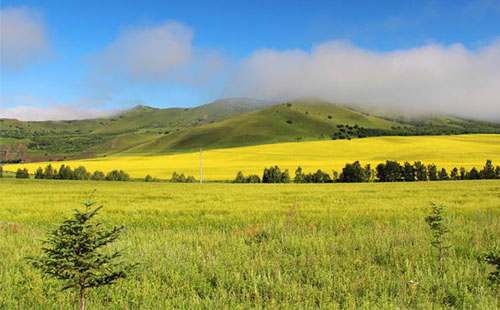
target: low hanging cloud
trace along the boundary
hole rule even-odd
[[[226,94],[270,99],[287,100],[305,97],[317,97],[340,103],[385,106],[397,109],[406,113],[449,113],[462,116],[495,119],[500,119],[500,39],[488,45],[471,51],[460,44],[446,45],[432,44],[420,47],[389,52],[376,52],[360,48],[344,41],[333,41],[316,46],[310,52],[298,49],[281,51],[270,49],[259,50],[243,61],[239,69],[227,87]]]
[[[122,110],[140,104],[144,103],[139,100],[132,100],[120,102],[119,106],[107,106],[102,98],[94,98],[80,97],[72,101],[66,102],[60,102],[52,99],[42,98],[30,95],[4,96],[0,95],[0,118],[15,119],[26,121],[63,120],[72,120],[97,118],[109,116],[117,113]]]
[[[35,11],[25,7],[13,7],[0,10],[0,66],[5,69],[12,71],[17,70],[21,70],[30,64],[48,56],[49,52],[49,43],[46,28],[39,14]]]
[[[180,23],[171,21],[157,26],[149,27],[132,28],[125,31],[99,55],[97,64],[101,72],[110,74],[135,80],[161,80],[170,78],[178,73],[177,72],[191,63],[192,59],[192,42],[193,33],[191,29]]]
[[[0,118],[8,118],[26,121],[60,120],[88,119],[109,116],[117,111],[108,111],[100,109],[96,109],[85,107],[81,107],[73,105],[61,104],[55,104],[43,107],[39,106],[33,106],[19,105],[14,107],[2,109],[0,114]]]

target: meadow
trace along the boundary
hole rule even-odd
[[[38,253],[44,233],[53,228],[96,188],[94,199],[105,205],[100,218],[109,224],[126,225],[125,233],[115,246],[124,249],[127,260],[141,263],[132,276],[109,288],[100,288],[89,293],[88,309],[450,309],[500,309],[500,292],[488,283],[487,276],[491,269],[478,258],[485,251],[500,243],[500,180],[440,182],[340,184],[182,184],[158,183],[0,179],[0,309],[76,309],[77,292],[60,291],[60,283],[43,277],[28,264],[24,258]],[[446,252],[443,276],[439,275],[436,254],[430,243],[430,232],[424,219],[429,213],[430,202],[445,207],[445,219],[450,231],[447,237],[450,247]]]
[[[289,169],[292,174],[299,165],[308,173],[321,169],[329,173],[333,170],[340,171],[347,163],[358,159],[363,164],[375,165],[386,160],[409,161],[421,161],[426,164],[432,163],[450,170],[455,167],[481,168],[487,159],[491,159],[494,163],[500,163],[500,134],[478,134],[476,135],[388,137],[381,137],[346,140],[282,143],[204,151],[202,155],[203,167],[203,176],[205,180],[232,180],[240,169],[246,174],[261,174],[264,167],[274,165]],[[150,155],[126,153],[120,155],[107,157],[59,162],[53,163],[57,168],[64,163],[74,168],[82,164],[89,170],[100,170],[106,172],[116,169],[123,169],[135,178],[144,178],[147,174],[164,179],[169,179],[174,171],[199,177],[199,152],[169,155]],[[32,174],[40,166],[44,167],[48,163],[30,163],[17,165],[5,165],[3,170],[12,171],[26,167]]]

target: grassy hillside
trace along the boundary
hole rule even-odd
[[[9,194],[0,196],[0,309],[76,309],[77,296],[73,290],[62,290],[59,281],[44,277],[30,265],[25,257],[40,254],[41,237],[67,217],[97,188],[92,198],[104,206],[98,220],[110,225],[125,225],[124,235],[117,241],[116,248],[124,249],[122,259],[139,264],[129,277],[113,286],[88,291],[88,309],[380,309],[500,309],[500,296],[497,289],[488,283],[487,277],[492,268],[477,257],[499,243],[500,215],[498,192],[500,180],[437,182],[346,184],[242,184],[176,184],[133,182],[101,182],[0,179],[0,188]],[[425,221],[431,201],[444,207],[446,224],[449,229],[443,276],[439,274],[438,260],[430,243],[431,233]]]
[[[21,147],[25,153],[24,159],[59,159],[67,157],[78,157],[117,152],[141,142],[148,141],[161,136],[185,129],[212,123],[241,114],[260,109],[270,104],[269,102],[250,99],[231,98],[231,99],[218,100],[208,104],[193,108],[177,108],[159,109],[143,106],[138,106],[117,115],[105,118],[82,120],[27,122],[9,119],[0,119],[0,160],[5,159],[9,160],[16,159],[16,155],[22,152],[8,152],[13,156],[5,158],[2,148],[11,149],[13,144],[23,143]]]
[[[391,120],[360,112],[347,107],[318,100],[300,100],[272,105],[268,102],[245,99],[226,99],[193,108],[178,108],[162,109],[140,106],[109,118],[73,121],[24,122],[14,120],[0,120],[0,161],[20,160],[27,161],[58,160],[72,158],[86,158],[124,154],[164,154],[194,151],[200,148],[211,149],[264,144],[285,142],[342,139],[352,139],[362,137],[383,136],[433,135],[475,133],[500,133],[500,125],[459,119],[451,117]]]
[[[329,173],[333,170],[339,171],[348,162],[359,160],[364,164],[377,164],[386,160],[411,161],[419,160],[425,163],[434,163],[449,170],[454,167],[464,166],[469,169],[474,166],[478,168],[482,167],[487,159],[493,160],[494,164],[500,164],[500,135],[463,135],[459,136],[386,137],[382,137],[345,140],[284,143],[212,150],[203,152],[203,164],[204,178],[208,180],[229,180],[234,178],[237,172],[261,174],[264,167],[274,165],[289,169],[292,174],[299,165],[308,173],[321,169]],[[181,172],[198,177],[199,165],[199,152],[191,153],[155,156],[133,155],[124,155],[102,158],[68,161],[52,164],[58,166],[63,163],[74,168],[80,164],[92,170],[110,171],[114,169],[122,169],[130,173],[132,177],[142,178],[147,174],[165,179],[170,178],[174,171]],[[48,163],[30,163],[32,164],[5,165],[3,170],[14,171],[21,167],[27,167],[32,174],[39,167]]]
[[[189,129],[156,139],[152,141],[127,150],[131,153],[146,153],[181,152],[190,151],[202,148],[208,149],[293,141],[331,139],[333,134],[339,133],[344,129],[337,127],[341,125],[360,126],[367,128],[389,129],[394,126],[400,126],[400,124],[358,112],[341,106],[320,101],[298,101],[270,106],[258,111],[244,114],[216,123]]]

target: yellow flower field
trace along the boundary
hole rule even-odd
[[[265,166],[276,165],[289,169],[291,173],[300,165],[306,172],[321,169],[330,173],[332,169],[339,171],[348,162],[359,160],[363,164],[376,164],[385,160],[412,161],[418,160],[427,164],[434,163],[441,167],[450,168],[463,166],[467,168],[482,167],[486,159],[491,159],[494,164],[500,164],[500,135],[490,134],[475,135],[402,137],[381,137],[347,140],[284,143],[203,151],[202,156],[204,180],[224,180],[233,179],[236,173],[241,170],[246,174],[260,174]],[[133,177],[143,177],[147,174],[161,178],[169,178],[174,171],[181,172],[199,178],[199,152],[183,154],[147,156],[139,154],[132,156],[121,156],[59,162],[54,164],[57,168],[63,163],[73,167],[83,165],[89,170],[100,170],[105,172],[115,169],[123,169]],[[29,164],[7,165],[3,168],[7,171],[14,171],[18,168],[26,166],[32,174],[38,166],[44,166],[48,163],[31,163]]]

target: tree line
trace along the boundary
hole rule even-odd
[[[122,170],[113,170],[105,174],[104,172],[97,170],[91,173],[84,166],[80,166],[74,169],[67,165],[61,165],[59,169],[54,168],[50,163],[44,168],[40,167],[35,171],[34,176],[35,179],[66,180],[85,180],[108,181],[130,181],[132,180],[129,174]],[[193,183],[197,180],[192,176],[187,176],[183,173],[174,172],[169,182],[180,183]],[[15,174],[15,178],[24,179],[30,178],[30,174],[28,168],[18,168]],[[160,182],[161,180],[148,174],[143,180],[146,182]],[[3,169],[0,165],[0,178],[3,177]]]
[[[468,170],[463,167],[459,168],[456,167],[448,172],[444,167],[440,169],[434,164],[425,165],[419,161],[413,163],[405,162],[402,164],[396,161],[389,160],[384,163],[380,163],[374,168],[369,164],[362,166],[360,162],[347,163],[340,174],[334,170],[331,175],[321,170],[311,173],[305,173],[300,166],[295,170],[295,176],[292,180],[287,169],[283,171],[277,166],[274,166],[264,169],[262,179],[257,175],[253,175],[245,176],[240,170],[237,174],[232,183],[332,183],[377,182],[405,182],[428,181],[461,180],[494,179],[500,179],[500,166],[494,166],[491,160],[487,160],[481,171],[474,167]]]

